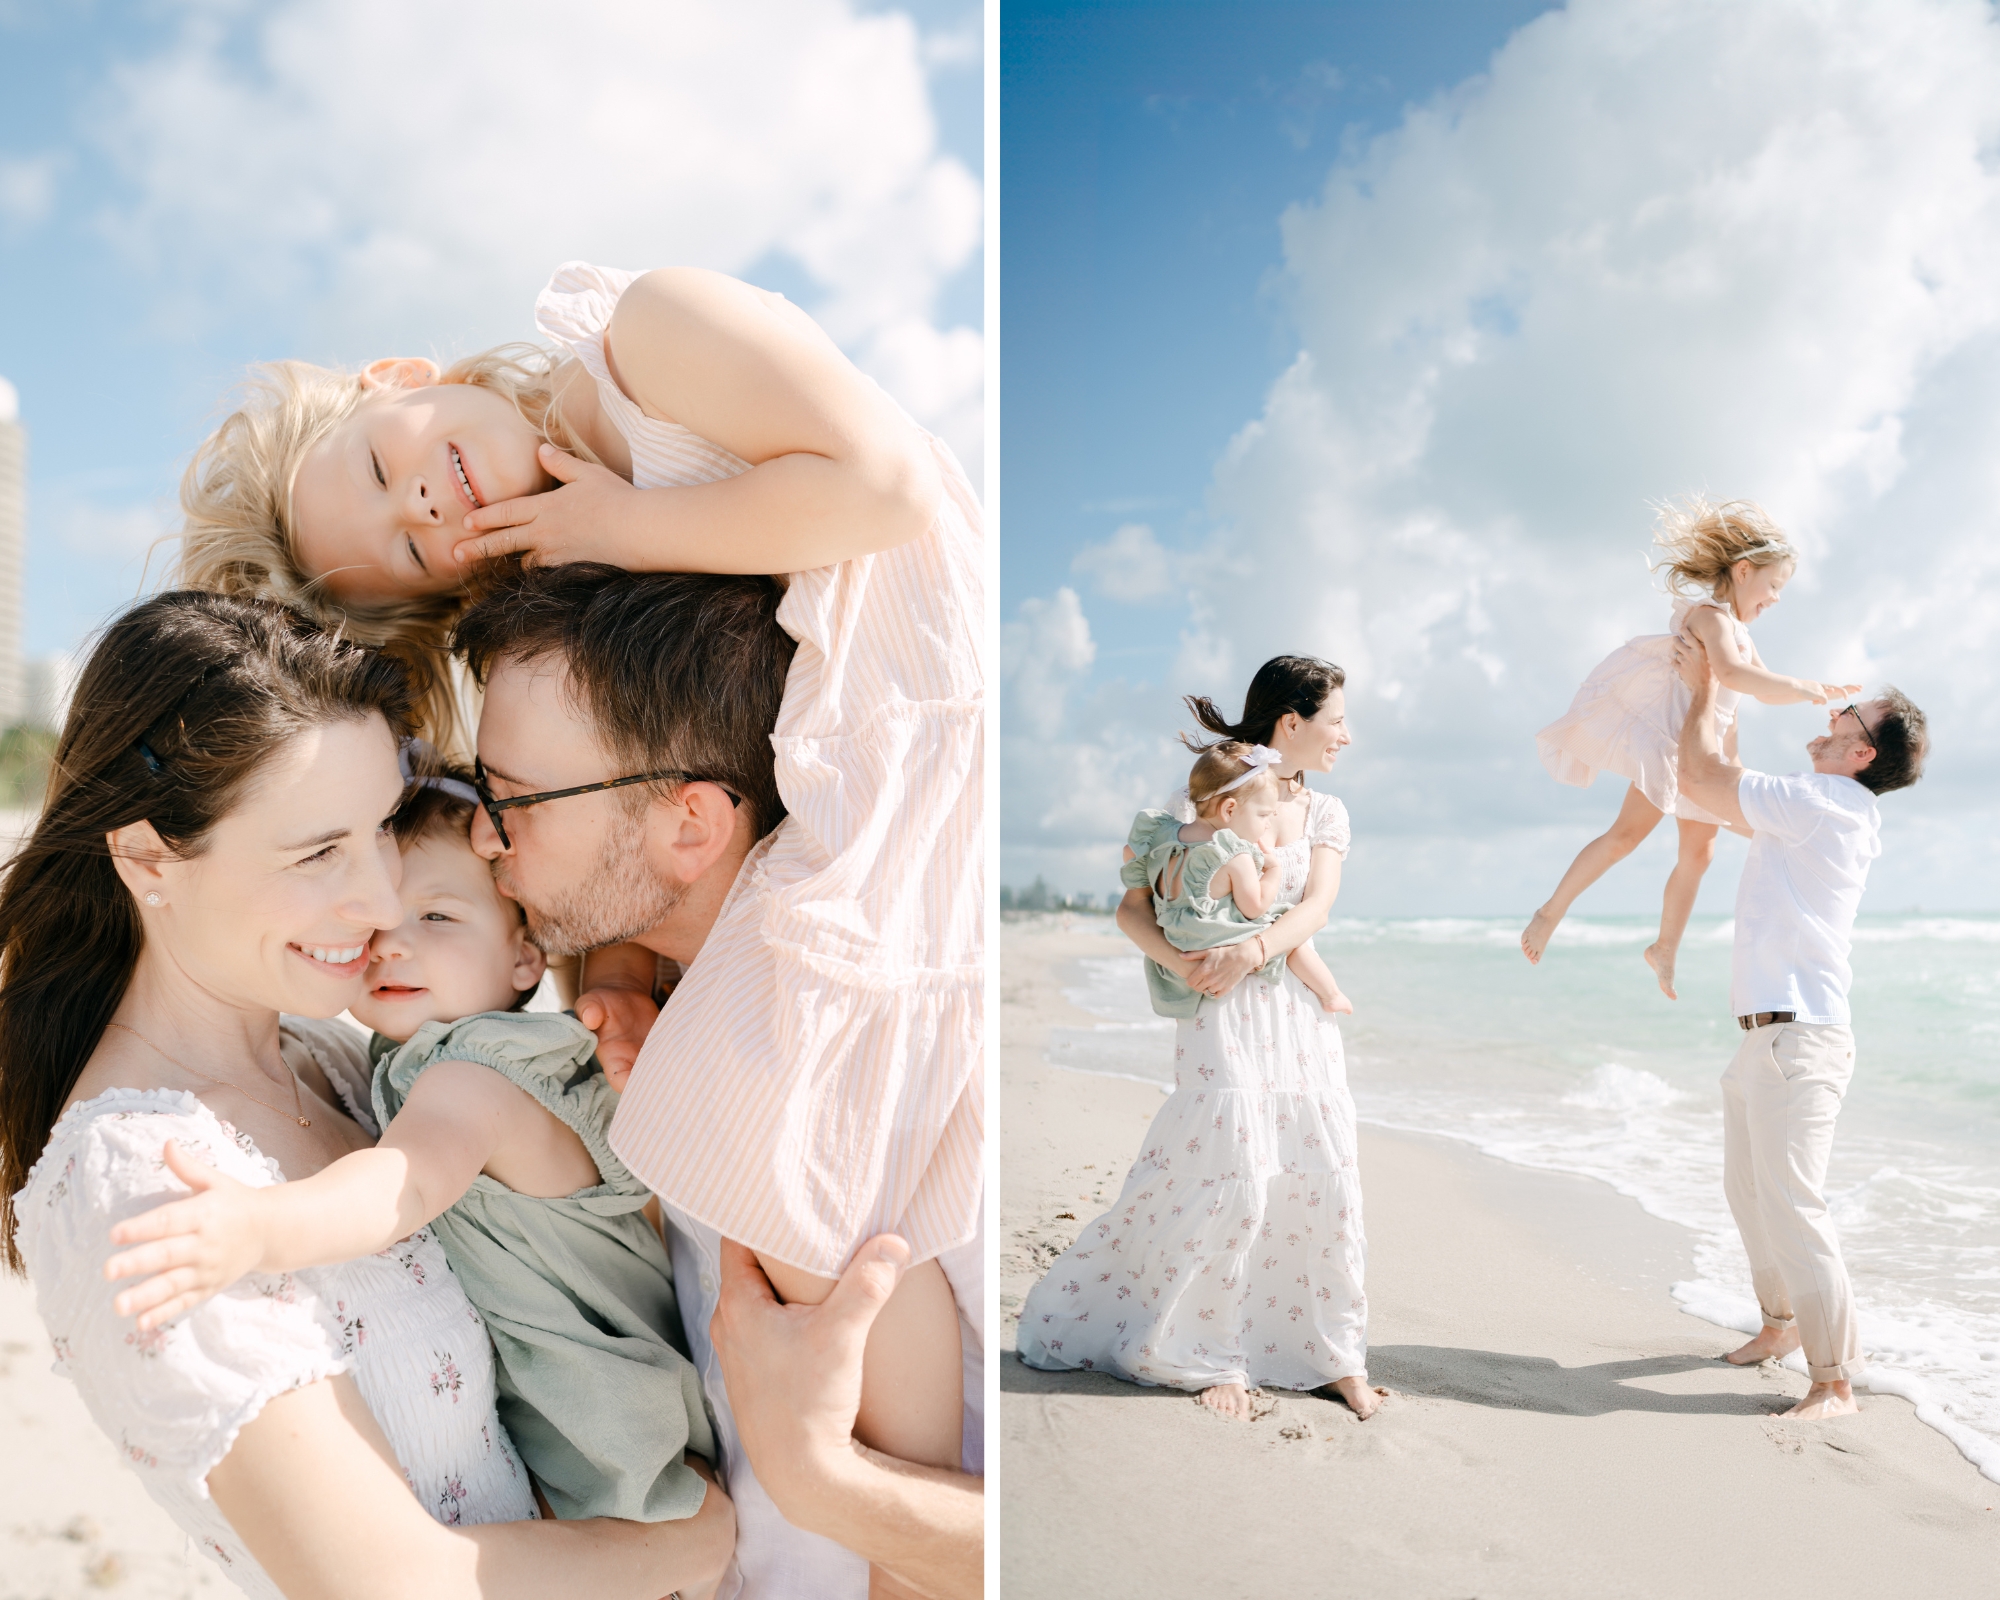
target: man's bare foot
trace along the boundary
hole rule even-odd
[[[1844,1381],[1813,1383],[1806,1394],[1793,1409],[1784,1415],[1796,1420],[1821,1420],[1858,1413],[1859,1407],[1852,1394],[1851,1385]]]
[[[1643,951],[1643,958],[1655,974],[1660,988],[1667,998],[1678,1000],[1674,985],[1676,953],[1657,942]]]
[[[1751,1341],[1724,1356],[1726,1361],[1739,1366],[1756,1365],[1768,1360],[1780,1359],[1800,1348],[1800,1340],[1796,1325],[1776,1328],[1766,1324]]]
[[[1363,1377],[1349,1376],[1334,1381],[1324,1388],[1346,1403],[1358,1420],[1365,1420],[1375,1413],[1388,1392],[1385,1388],[1371,1387]]]
[[[1537,911],[1520,937],[1520,945],[1524,954],[1531,964],[1539,964],[1553,933],[1561,920],[1560,916],[1551,916],[1546,907]]]
[[[1252,1417],[1249,1394],[1244,1385],[1236,1383],[1224,1383],[1201,1390],[1197,1397],[1200,1403],[1218,1415],[1240,1421],[1248,1421]]]

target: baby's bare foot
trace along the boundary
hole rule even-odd
[[[1552,915],[1544,908],[1537,911],[1520,937],[1520,944],[1524,954],[1531,964],[1539,964],[1555,929],[1561,919]]]
[[[1643,958],[1655,974],[1660,988],[1667,998],[1678,1000],[1674,985],[1676,952],[1657,942],[1643,951]]]
[[[1330,1014],[1352,1014],[1354,1009],[1351,1001],[1335,986],[1325,991],[1316,991],[1322,1010]]]
[[[1350,1376],[1335,1381],[1324,1387],[1347,1404],[1358,1420],[1366,1420],[1378,1410],[1382,1401],[1390,1393],[1384,1388],[1370,1387],[1364,1377]]]
[[[1726,1361],[1739,1366],[1755,1365],[1768,1360],[1779,1359],[1800,1348],[1800,1337],[1795,1325],[1779,1328],[1766,1325],[1754,1339],[1723,1356]]]
[[[1237,1383],[1224,1383],[1202,1390],[1197,1397],[1201,1404],[1221,1416],[1240,1421],[1250,1421],[1251,1411],[1249,1395],[1244,1385]]]

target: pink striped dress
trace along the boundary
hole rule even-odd
[[[931,440],[946,490],[935,522],[923,536],[891,550],[791,576],[777,620],[798,643],[773,737],[777,783],[790,815],[752,850],[709,936],[647,1038],[609,1134],[613,1150],[675,1210],[768,1256],[821,1276],[836,1276],[858,1245],[877,1232],[898,1231],[922,1261],[974,1236],[982,1198],[983,726],[983,571],[981,510],[962,469],[944,444]],[[584,363],[631,451],[638,487],[703,484],[746,470],[749,464],[681,427],[646,416],[610,378],[602,339],[619,295],[636,275],[572,262],[558,269],[536,304],[538,328]]]

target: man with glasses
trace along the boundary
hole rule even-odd
[[[472,845],[492,862],[500,889],[521,903],[537,945],[553,956],[632,946],[690,969],[661,1020],[698,1016],[697,1035],[738,1028],[775,1003],[810,1009],[803,994],[736,989],[716,957],[742,949],[717,932],[752,908],[787,813],[778,789],[774,733],[797,646],[776,620],[784,592],[770,578],[649,573],[579,563],[499,574],[462,617],[453,636],[483,694]],[[744,1600],[858,1600],[870,1592],[871,1563],[926,1594],[975,1595],[982,1572],[983,1502],[977,1475],[861,1449],[854,1435],[870,1333],[907,1318],[910,1295],[950,1322],[958,1283],[977,1280],[977,1240],[915,1264],[901,1239],[866,1238],[822,1304],[771,1290],[782,1267],[724,1239],[716,1225],[660,1193],[688,1343],[714,1414],[738,1526],[737,1572]],[[730,1151],[784,1149],[774,1127],[738,1113],[676,1130],[700,1141],[711,1164],[734,1165]],[[975,1342],[953,1335],[941,1394],[976,1442],[982,1395]],[[622,1128],[643,1092],[636,1075],[609,1133],[614,1150],[658,1192],[684,1176],[634,1158]],[[858,1128],[876,1107],[832,1106]],[[830,807],[838,794],[807,797]]]
[[[1726,1196],[1749,1258],[1764,1327],[1726,1359],[1745,1366],[1803,1349],[1811,1387],[1789,1416],[1816,1420],[1855,1412],[1851,1382],[1863,1369],[1852,1292],[1823,1190],[1835,1121],[1855,1064],[1849,1005],[1851,932],[1870,864],[1880,853],[1878,796],[1916,782],[1929,748],[1924,714],[1899,691],[1886,688],[1872,700],[1830,710],[1827,733],[1807,743],[1812,771],[1777,777],[1747,770],[1724,759],[1714,728],[1715,677],[1700,641],[1682,637],[1676,644],[1676,664],[1694,694],[1680,740],[1680,791],[1752,839],[1736,900],[1731,997],[1743,1041],[1723,1078]]]

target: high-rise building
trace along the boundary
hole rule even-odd
[[[24,714],[22,675],[22,587],[26,532],[26,434],[19,421],[18,394],[8,381],[0,377],[0,729],[20,723]]]

